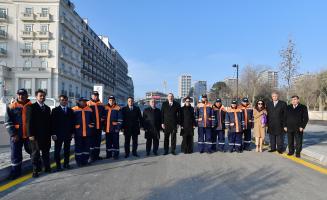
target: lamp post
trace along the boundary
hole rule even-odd
[[[239,80],[239,65],[238,64],[234,64],[233,67],[236,68],[237,75],[235,76],[237,76],[236,79],[236,90],[237,88],[236,95],[238,101],[238,92],[239,88],[238,84]]]

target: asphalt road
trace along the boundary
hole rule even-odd
[[[116,161],[110,160],[104,160],[87,167],[79,168],[39,177],[38,179],[31,179],[2,194],[2,199],[6,200],[11,199],[17,200],[24,199],[45,199],[50,200],[61,199],[66,200],[79,199],[105,199],[114,200],[137,199],[155,200],[200,199],[275,199],[281,200],[286,199],[309,200],[327,199],[327,176],[276,154],[267,152],[261,153],[249,152],[239,153],[225,153],[203,154],[195,153],[188,155],[180,153],[176,156],[171,155],[165,156],[161,155],[146,157],[143,134],[140,138],[139,153],[142,157],[125,159],[122,152],[120,160]],[[159,148],[162,154],[162,141]],[[104,145],[101,152],[104,153]]]

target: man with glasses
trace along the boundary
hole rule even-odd
[[[56,163],[57,171],[61,171],[62,170],[60,160],[61,160],[60,156],[61,148],[62,150],[62,145],[64,145],[64,163],[63,167],[66,169],[70,169],[69,161],[70,151],[70,147],[72,138],[74,131],[74,114],[73,110],[69,107],[68,106],[68,97],[65,95],[60,95],[59,98],[60,105],[52,110],[51,118],[52,126],[52,139],[54,140],[55,144],[55,153],[54,155]]]

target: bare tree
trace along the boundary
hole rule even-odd
[[[287,95],[287,99],[289,99],[289,94],[292,83],[292,78],[297,74],[298,66],[300,62],[300,58],[296,50],[294,41],[293,41],[291,37],[288,41],[288,44],[286,48],[281,50],[280,53],[281,59],[282,57],[282,62],[280,63],[280,67],[279,67],[282,74],[282,78],[286,81]]]

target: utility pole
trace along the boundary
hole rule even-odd
[[[239,79],[239,65],[238,64],[234,64],[233,67],[236,68],[236,96],[238,101],[239,95],[238,97],[239,83],[238,85]]]

